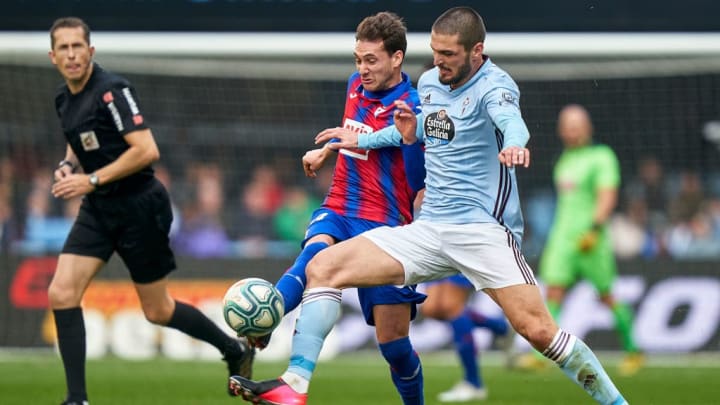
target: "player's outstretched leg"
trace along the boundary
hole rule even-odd
[[[212,321],[193,306],[181,302],[175,301],[175,308],[170,320],[165,326],[180,330],[186,334],[195,338],[209,343],[216,347],[223,355],[223,359],[227,364],[229,376],[236,375],[242,375],[250,378],[251,376],[255,352],[253,348],[250,348],[244,339],[239,340],[227,335]],[[233,391],[228,388],[228,394],[233,395]]]
[[[319,252],[329,246],[326,242],[315,242],[306,245],[298,256],[293,264],[281,277],[278,281],[275,286],[282,296],[284,304],[285,314],[289,313],[293,310],[300,304],[307,282],[305,270],[308,262]]]
[[[568,377],[581,387],[599,403],[605,405],[620,405],[627,404],[627,402],[613,383],[595,355],[583,341],[559,328],[549,347],[543,351],[543,355],[555,362]]]
[[[310,380],[313,373],[324,341],[340,315],[342,294],[341,290],[330,288],[310,288],[304,294],[300,313],[297,319],[295,329],[289,366],[283,375],[278,379],[256,382],[240,377],[231,377],[229,383],[230,389],[235,395],[240,394],[248,401],[261,404],[306,404]]]
[[[296,259],[292,266],[286,270],[286,271],[277,282],[275,286],[278,291],[282,296],[284,305],[284,314],[287,314],[294,310],[300,304],[307,282],[305,271],[308,262],[319,252],[329,246],[326,242],[314,242],[306,245]],[[271,334],[257,337],[248,337],[248,343],[254,348],[261,350],[268,346],[271,338]]]

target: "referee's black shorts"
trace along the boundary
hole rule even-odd
[[[69,234],[62,251],[64,253],[95,257],[107,262],[115,250],[129,269],[132,280],[137,283],[150,283],[161,279],[176,268],[174,255],[169,245],[169,232],[173,217],[168,193],[162,184],[157,179],[153,179],[134,192],[119,196],[104,196],[89,194],[83,199],[78,216]]]

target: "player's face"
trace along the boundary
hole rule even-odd
[[[430,45],[433,51],[433,64],[438,67],[439,75],[439,81],[443,84],[448,85],[452,88],[456,88],[468,81],[478,66],[474,66],[471,53],[466,51],[463,45],[459,43],[459,34],[451,35],[445,35],[432,32]],[[472,51],[482,56],[482,50],[483,44],[479,43]]]
[[[585,111],[575,108],[569,108],[562,111],[559,117],[558,124],[558,133],[564,145],[571,148],[581,146],[587,144],[590,140],[592,132],[592,125],[589,117]]]
[[[391,55],[385,50],[382,40],[374,41],[359,40],[356,43],[354,55],[355,59],[356,67],[361,77],[363,87],[370,91],[380,91],[388,89],[398,84],[402,80],[401,75],[401,68],[403,55],[400,50]]]
[[[94,47],[92,47],[86,42],[83,28],[79,27],[66,27],[57,29],[53,34],[55,42],[53,48],[49,53],[51,60],[65,80],[69,83],[84,83],[91,72],[92,57],[94,53]]]

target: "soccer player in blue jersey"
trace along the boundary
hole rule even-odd
[[[412,207],[418,187],[412,187],[405,175],[408,159],[420,160],[419,170],[410,170],[414,173],[422,172],[414,183],[423,183],[422,151],[419,147],[403,148],[393,147],[374,150],[351,148],[339,149],[332,183],[323,204],[313,215],[307,230],[302,252],[276,285],[284,299],[286,314],[299,305],[305,288],[305,269],[308,262],[323,249],[373,228],[385,225],[404,225],[413,219]],[[393,124],[394,100],[402,99],[412,108],[419,105],[417,93],[406,74],[401,71],[407,45],[405,23],[394,13],[382,12],[364,19],[357,27],[354,53],[357,70],[348,80],[343,127],[355,133],[370,133]],[[390,366],[391,376],[404,404],[423,404],[423,380],[420,360],[409,340],[409,324],[416,312],[416,304],[424,301],[425,295],[415,291],[415,286],[379,286],[357,289],[366,323],[375,326],[380,351]],[[257,403],[305,404],[309,382],[317,360],[302,356],[303,352],[322,343],[310,335],[296,334],[293,338],[293,353],[288,370],[278,379],[258,384],[251,397],[238,388],[237,394]],[[312,177],[319,161],[334,153],[328,147],[308,152],[303,160],[307,174]],[[244,379],[231,377],[230,384],[240,387]]]
[[[567,376],[600,404],[623,404],[627,403],[585,342],[558,327],[544,303],[532,271],[521,253],[523,222],[515,173],[515,166],[529,167],[531,152],[525,147],[530,135],[520,113],[518,87],[509,75],[494,64],[484,53],[485,28],[481,17],[470,7],[457,7],[444,12],[433,24],[430,43],[433,53],[435,68],[423,74],[418,87],[423,108],[418,116],[405,102],[398,101],[393,126],[372,134],[353,134],[343,130],[325,131],[318,139],[319,143],[337,137],[329,147],[344,148],[355,146],[366,149],[392,145],[425,143],[426,189],[420,214],[414,222],[404,226],[376,228],[319,252],[307,266],[307,288],[302,300],[302,311],[296,325],[296,335],[306,336],[308,344],[294,354],[296,363],[315,362],[326,337],[340,313],[341,289],[354,286],[397,285],[415,284],[461,273],[501,307],[514,329],[547,357],[556,363]],[[251,392],[263,383],[249,383],[241,389]],[[302,381],[289,381],[294,390],[302,386]]]

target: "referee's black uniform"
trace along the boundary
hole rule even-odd
[[[95,189],[84,196],[78,216],[66,240],[62,253],[97,258],[107,262],[113,253],[117,252],[128,268],[133,281],[138,284],[149,284],[161,280],[176,267],[173,253],[169,246],[169,230],[173,218],[168,192],[155,177],[152,169],[149,165],[136,172],[106,184],[98,184],[99,180],[95,176]],[[124,138],[127,134],[148,129],[140,111],[134,89],[126,79],[111,73],[94,64],[89,79],[80,91],[74,95],[66,84],[61,87],[55,99],[56,108],[67,142],[85,173],[94,173],[115,161],[131,147]],[[254,352],[246,344],[231,337],[193,306],[174,300],[174,308],[169,320],[154,321],[179,330],[195,338],[203,340],[218,348],[228,365],[229,374],[250,376]],[[85,386],[85,330],[81,307],[53,309],[57,332],[58,344],[65,368],[68,396],[62,405],[87,404],[87,394]],[[150,287],[163,290],[165,285],[159,284]],[[72,162],[62,161],[60,167],[66,164],[72,166]],[[228,393],[235,395],[234,391],[228,388]]]
[[[147,166],[139,171],[121,179],[99,186],[83,200],[78,217],[61,252],[99,258],[106,262],[115,250],[129,269],[133,281],[139,283],[153,282],[162,278],[175,268],[174,256],[169,246],[169,231],[172,220],[172,210],[166,189],[155,177],[151,167]],[[91,75],[83,90],[73,95],[66,85],[62,86],[55,100],[56,108],[66,138],[85,173],[92,173],[113,162],[130,147],[124,140],[124,135],[147,127],[139,108],[136,94],[130,83],[124,78],[109,72],[95,64]]]

